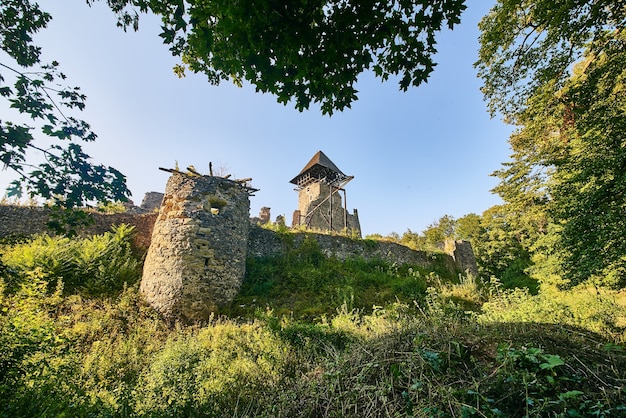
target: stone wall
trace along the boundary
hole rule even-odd
[[[452,241],[445,244],[446,254],[435,254],[417,251],[396,243],[370,240],[356,240],[343,236],[312,233],[294,233],[285,241],[276,232],[250,224],[248,191],[244,186],[227,179],[205,176],[195,178],[184,175],[173,175],[168,182],[163,203],[158,214],[93,214],[95,223],[79,231],[83,237],[106,232],[114,225],[124,223],[135,226],[134,246],[147,252],[141,289],[150,304],[166,318],[192,322],[206,319],[216,307],[230,302],[239,290],[245,274],[245,257],[261,257],[285,254],[292,246],[299,247],[307,235],[313,237],[324,254],[343,260],[350,258],[379,259],[392,263],[417,265],[429,269],[443,269],[451,275],[466,272],[477,275],[475,258],[470,243],[462,241]],[[12,235],[28,235],[47,232],[48,212],[45,208],[29,207],[0,206],[0,238]]]
[[[141,208],[147,211],[154,212],[159,210],[163,200],[164,194],[159,192],[146,192],[141,204]]]
[[[378,241],[355,241],[346,237],[321,234],[307,233],[315,238],[324,252],[342,259],[354,256],[361,256],[365,258],[379,258],[400,264],[407,263],[428,267],[433,260],[426,253],[412,250],[402,245],[390,242]],[[46,232],[47,212],[44,208],[34,207],[0,206],[0,238],[12,235],[27,235]],[[136,232],[134,243],[140,250],[147,251],[150,244],[152,231],[157,215],[156,213],[142,215],[120,214],[99,214],[94,214],[96,222],[88,228],[82,230],[81,235],[85,236],[106,232],[114,225],[124,223],[135,226]],[[284,253],[286,249],[280,238],[275,232],[252,225],[249,230],[248,255],[255,256],[278,255]],[[468,271],[472,274],[477,275],[476,261],[470,243],[462,241],[451,241],[443,248],[449,256],[444,257],[447,267],[462,272]],[[297,246],[304,238],[304,233],[295,234],[294,242]]]
[[[26,236],[43,233],[53,234],[47,226],[49,219],[49,210],[42,207],[8,206],[1,205],[0,210],[0,238],[5,238],[11,236]],[[138,214],[123,213],[115,214],[108,214],[92,212],[94,223],[86,227],[78,228],[79,236],[89,236],[110,231],[113,225],[126,224],[135,226],[135,234],[133,238],[133,244],[141,251],[147,251],[150,244],[153,226],[158,213]]]
[[[244,277],[249,226],[249,189],[237,182],[219,177],[207,176],[194,177],[182,174],[173,174],[168,180],[163,201],[153,230],[152,239],[145,261],[140,289],[150,304],[167,319],[193,322],[206,320],[215,309],[230,302],[238,292]]]
[[[293,246],[298,247],[306,236],[313,237],[318,243],[322,252],[328,256],[333,256],[341,260],[356,257],[362,257],[366,259],[379,259],[400,264],[410,264],[428,268],[444,268],[454,275],[464,270],[456,262],[452,254],[435,254],[413,250],[403,245],[391,242],[367,240],[354,240],[344,236],[310,233],[293,233]],[[250,230],[248,245],[248,256],[254,256],[258,257],[282,255],[288,250],[287,244],[281,240],[280,236],[273,231],[254,226]],[[471,244],[469,248],[471,252]]]
[[[445,252],[451,255],[455,262],[461,272],[477,277],[478,275],[478,269],[473,249],[470,242],[459,240],[449,240],[444,244]]]

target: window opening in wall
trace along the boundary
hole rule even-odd
[[[209,196],[208,199],[209,208],[210,212],[214,215],[219,215],[222,209],[227,205],[227,201],[224,199],[217,196]]]

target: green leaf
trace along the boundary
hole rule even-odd
[[[545,355],[544,358],[544,362],[540,364],[540,368],[546,370],[551,370],[557,367],[564,365],[566,363],[557,355]]]
[[[572,390],[561,394],[559,394],[559,398],[561,401],[565,401],[570,399],[577,398],[584,394],[584,392],[576,390]]]
[[[21,198],[22,196],[22,191],[21,184],[17,181],[13,181],[7,189],[7,195],[10,199],[10,197],[14,197]]]

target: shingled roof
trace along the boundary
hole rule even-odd
[[[328,183],[332,183],[338,181],[342,181],[348,177],[321,151],[318,151],[305,166],[297,176],[293,178],[290,182],[299,186],[299,187],[303,187],[312,182],[323,180]]]

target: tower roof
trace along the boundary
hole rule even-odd
[[[298,175],[289,182],[295,184],[299,187],[305,187],[306,185],[316,181],[323,181],[327,183],[333,183],[342,181],[348,178],[322,151],[318,151],[305,166]]]

